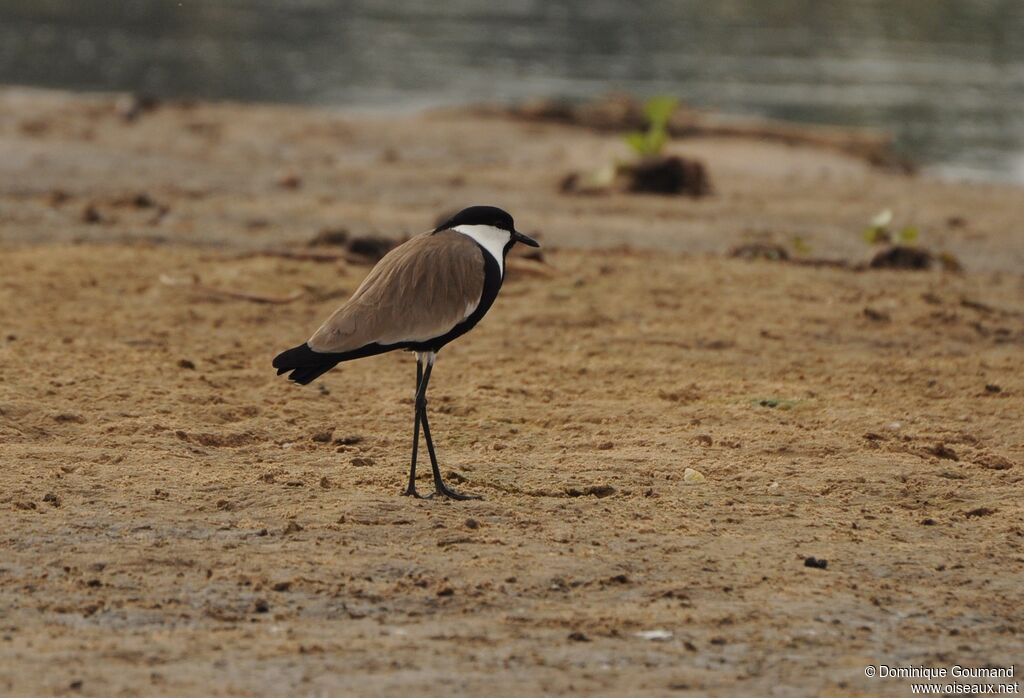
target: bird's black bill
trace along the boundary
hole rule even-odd
[[[540,244],[535,240],[517,231],[512,231],[512,239],[517,242],[519,242],[528,246],[539,248]]]

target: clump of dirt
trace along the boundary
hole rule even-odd
[[[675,156],[650,156],[631,162],[616,163],[592,172],[573,172],[564,177],[558,187],[562,193],[594,195],[617,192],[644,193],[667,195],[683,195],[695,198],[707,196],[713,193],[706,165],[700,160]]]
[[[767,242],[751,242],[737,245],[731,248],[727,253],[727,257],[749,260],[759,259],[773,261],[787,261],[791,258],[787,249],[781,245]]]
[[[349,242],[350,236],[349,229],[342,227],[329,227],[321,230],[312,238],[306,243],[308,247],[333,246],[344,246]]]
[[[873,269],[929,270],[935,262],[935,256],[928,250],[916,247],[898,245],[885,248],[874,254],[867,266]]]
[[[375,235],[353,236],[347,243],[347,249],[351,254],[359,256],[369,263],[375,263],[385,256],[389,251],[404,241]]]
[[[699,160],[674,156],[645,158],[637,162],[619,166],[619,176],[625,180],[625,189],[632,192],[677,195],[684,195],[696,198],[709,195],[712,191],[706,165]]]
[[[311,248],[340,247],[349,253],[343,257],[349,261],[366,264],[376,263],[392,249],[405,240],[370,234],[358,235],[352,235],[346,227],[329,227],[321,230],[313,237],[307,241],[306,246]],[[325,259],[331,258],[328,254]],[[307,254],[318,254],[311,252]],[[298,257],[302,255],[293,254]]]

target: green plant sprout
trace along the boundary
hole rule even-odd
[[[678,105],[678,99],[666,96],[660,96],[649,99],[644,107],[644,114],[648,123],[647,130],[628,133],[625,137],[627,144],[641,157],[655,156],[660,154],[668,140],[668,124],[671,117]]]
[[[794,253],[798,255],[802,255],[810,253],[811,247],[805,239],[805,238],[799,235],[793,235],[790,241],[791,247]]]
[[[893,217],[891,209],[885,209],[877,214],[871,221],[868,227],[863,234],[865,241],[870,244],[882,244],[893,243],[897,245],[910,245],[918,241],[919,231],[915,226],[906,226],[894,233],[890,227]]]

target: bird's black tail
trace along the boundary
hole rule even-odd
[[[341,359],[338,354],[320,353],[314,351],[305,343],[280,353],[273,360],[273,367],[277,369],[278,375],[290,372],[289,379],[299,384],[306,385],[336,366]]]

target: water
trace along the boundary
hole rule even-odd
[[[135,90],[158,95],[400,108],[542,96],[587,98],[615,89],[643,95],[673,93],[694,105],[801,121],[881,127],[895,133],[900,150],[947,176],[1024,182],[1024,1],[1008,0],[653,0],[649,2],[506,0],[399,1],[339,0],[0,0],[0,82],[94,90]]]

